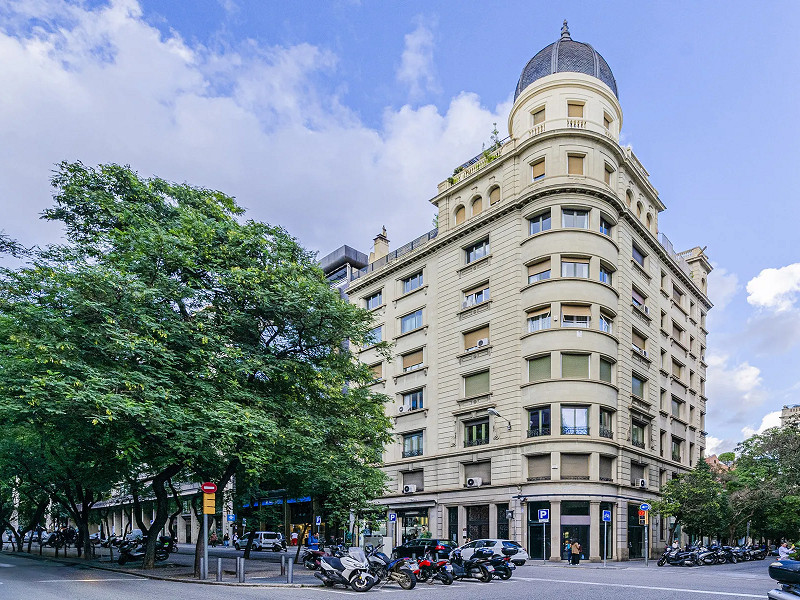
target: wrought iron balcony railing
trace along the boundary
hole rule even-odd
[[[471,440],[467,440],[464,442],[464,446],[467,447],[472,447],[474,446],[488,444],[489,442],[489,438],[479,438],[477,439]]]
[[[611,428],[607,427],[602,427],[602,425],[599,429],[599,435],[606,438],[613,439],[613,432]]]
[[[574,427],[562,426],[561,431],[562,435],[589,435],[589,426],[579,427]]]
[[[423,455],[423,450],[421,449],[416,449],[414,450],[404,450],[402,453],[402,457],[405,458],[414,457]]]
[[[551,429],[548,425],[536,428],[532,428],[528,430],[528,437],[535,437],[546,436],[551,434]]]

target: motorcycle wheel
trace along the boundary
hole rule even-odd
[[[351,580],[350,584],[352,589],[357,592],[365,592],[372,588],[376,581],[374,578],[370,577],[363,573],[359,573]]]
[[[418,582],[422,582],[423,583],[428,582],[429,578],[429,574],[428,573],[425,569],[421,569],[419,574],[416,578]]]
[[[452,584],[454,580],[453,576],[450,573],[446,572],[441,575],[442,584],[446,585],[450,585]]]
[[[403,567],[399,569],[397,573],[397,581],[401,588],[405,590],[409,590],[414,588],[416,584],[416,578],[413,572],[408,568]]]
[[[117,562],[121,566],[125,565],[127,561],[127,559],[125,555],[120,555]]]
[[[658,560],[657,565],[660,567],[664,566],[666,563],[666,557],[662,557]]]
[[[496,570],[495,572],[499,578],[499,579],[503,580],[507,580],[511,578],[512,574],[512,572],[508,569],[503,569],[501,570]]]
[[[480,566],[480,568],[481,576],[477,579],[480,581],[484,583],[488,583],[492,580],[492,576],[491,572],[489,572],[487,568],[483,566]]]

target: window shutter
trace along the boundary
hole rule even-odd
[[[455,224],[458,225],[464,222],[465,218],[465,208],[462,206],[456,210],[455,217]]]
[[[545,118],[545,109],[540,109],[542,110],[539,110],[533,114],[533,125],[536,126],[544,122]]]
[[[589,473],[589,454],[567,454],[561,453],[561,473],[562,477],[566,476],[577,477],[588,477]]]
[[[465,349],[468,349],[476,347],[478,340],[485,338],[488,339],[489,337],[489,325],[480,329],[464,334],[464,345]]]
[[[494,204],[500,200],[500,187],[496,187],[491,190],[489,198],[490,198],[490,205]]]
[[[543,308],[532,311],[527,314],[528,318],[536,317],[542,315],[548,314],[551,312],[551,308],[549,306]]]
[[[528,478],[543,478],[550,479],[551,473],[551,461],[550,454],[542,454],[528,457]]]
[[[609,480],[613,479],[613,458],[605,456],[599,456],[599,476],[601,480]]]
[[[601,358],[600,361],[599,372],[599,376],[600,380],[610,383],[612,382],[612,364],[611,362]]]
[[[490,386],[489,371],[486,371],[465,377],[465,397],[471,397],[489,393]]]
[[[534,179],[541,176],[545,175],[545,160],[541,160],[535,163],[534,163],[532,167],[533,171],[532,175]]]
[[[589,378],[589,355],[567,354],[562,354],[562,377],[567,378]]]
[[[674,376],[680,378],[681,376],[681,372],[682,368],[681,365],[673,360],[672,371]]]
[[[491,461],[484,461],[482,462],[464,464],[465,479],[474,478],[481,478],[483,484],[487,484],[491,483]]]
[[[481,213],[482,212],[483,202],[481,198],[478,198],[473,201],[472,206],[472,215],[475,216]]]
[[[588,306],[562,305],[562,316],[582,316],[591,317],[591,308]]]
[[[419,471],[404,472],[402,475],[403,485],[416,485],[418,491],[422,491],[424,488],[424,470],[417,470]]]
[[[485,283],[481,285],[469,290],[465,291],[464,294],[465,297],[481,292],[489,288],[489,283]]]
[[[644,350],[646,346],[645,338],[643,337],[635,331],[632,331],[632,343],[642,350]]]
[[[383,377],[383,367],[382,363],[377,363],[379,364],[373,365],[370,368],[373,374],[376,379],[382,379]]]
[[[551,269],[551,259],[547,259],[543,261],[535,264],[528,267],[528,275],[535,275]]]
[[[584,172],[583,167],[584,157],[580,156],[572,156],[571,154],[568,158],[568,174],[578,175],[582,175]]]
[[[583,110],[584,108],[582,104],[572,103],[568,103],[568,117],[577,118],[583,118]]]
[[[547,355],[535,358],[528,361],[529,369],[529,381],[536,381],[550,379],[551,377],[551,355]]]
[[[420,350],[409,354],[403,355],[402,359],[403,361],[403,370],[423,363],[423,350]]]
[[[636,300],[638,303],[643,304],[645,303],[645,298],[639,293],[634,289],[632,289],[632,298]]]

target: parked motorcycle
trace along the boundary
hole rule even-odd
[[[377,578],[379,582],[383,580],[397,582],[404,590],[409,590],[414,588],[417,580],[414,573],[414,569],[418,570],[418,566],[407,559],[403,558],[392,559],[384,553],[379,551],[382,545],[375,548],[367,546],[367,557],[370,565],[369,572]]]
[[[658,560],[657,565],[660,567],[666,564],[673,566],[695,566],[699,564],[698,559],[698,554],[694,551],[682,551],[677,548],[672,548],[668,547],[664,552],[661,558]]]
[[[781,589],[774,589],[768,592],[768,600],[798,600],[800,597],[800,561],[788,560],[781,560],[771,563],[768,569],[769,576],[781,585]]]
[[[436,580],[440,580],[444,585],[451,585],[454,579],[453,572],[453,566],[445,559],[438,560],[429,551],[418,563],[418,572],[414,572],[418,581],[432,583]]]
[[[369,572],[370,565],[363,550],[357,547],[351,547],[346,555],[341,557],[331,556],[321,556],[319,570],[313,574],[321,580],[326,587],[332,587],[338,583],[359,592],[365,592],[372,588],[379,580]]]
[[[456,548],[450,553],[450,561],[453,567],[453,572],[454,578],[459,580],[471,578],[474,578],[485,583],[491,581],[494,571],[494,567],[488,562],[494,554],[492,549],[488,548],[480,548],[475,551],[470,559],[463,559],[460,549]]]
[[[320,567],[320,558],[326,556],[326,552],[320,550],[306,549],[301,557],[301,561],[305,567],[310,570],[318,570]]]
[[[503,580],[507,580],[511,578],[513,571],[517,568],[514,564],[510,562],[510,557],[518,552],[516,548],[503,548],[502,554],[495,554],[489,559],[489,563],[494,569],[493,577]]]
[[[118,560],[118,565],[123,565],[129,562],[143,559],[146,551],[147,537],[124,540],[119,547],[120,554]],[[155,560],[159,562],[167,560],[173,544],[171,536],[160,536],[156,545],[155,552]]]

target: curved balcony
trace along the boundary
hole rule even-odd
[[[524,310],[555,302],[575,302],[589,304],[596,304],[609,309],[616,313],[619,302],[618,292],[613,287],[595,280],[584,278],[569,278],[554,277],[523,286],[521,293],[521,305]]]
[[[547,403],[553,404],[557,403],[595,405],[612,408],[617,408],[618,391],[615,386],[596,380],[570,379],[549,379],[536,382],[523,384],[521,392],[523,406],[532,406]],[[560,433],[559,427],[553,427],[553,433]]]
[[[618,354],[618,342],[615,337],[595,329],[556,327],[539,331],[523,337],[521,346],[522,356],[529,356],[549,351],[568,350],[587,352],[595,352],[616,358]],[[577,336],[576,332],[581,332],[581,337]]]
[[[617,265],[619,250],[617,245],[611,237],[591,229],[569,228],[556,228],[539,233],[524,239],[521,243],[521,259],[524,263],[544,255],[548,255],[565,253],[597,256],[613,265]]]

